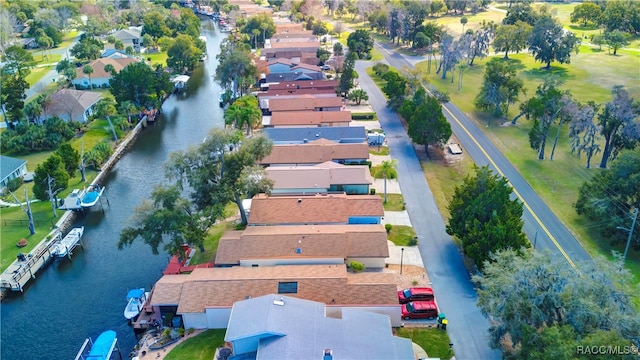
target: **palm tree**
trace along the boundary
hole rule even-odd
[[[225,124],[234,126],[235,128],[239,128],[242,124],[242,120],[243,112],[242,107],[237,104],[233,104],[228,107],[224,113]]]
[[[387,203],[387,179],[393,179],[397,178],[397,164],[396,160],[384,160],[378,169],[377,175],[380,176],[381,174],[384,178],[384,203]]]
[[[94,69],[89,65],[85,65],[82,70],[84,74],[88,75],[90,84],[90,88],[93,89],[92,83],[91,80],[91,75],[94,71]]]
[[[112,77],[116,75],[116,71],[114,66],[111,64],[106,64],[104,67],[104,71],[110,73]]]
[[[121,112],[123,112],[127,114],[127,118],[129,123],[131,123],[131,114],[135,112],[137,108],[134,102],[130,101],[124,101],[119,107]]]
[[[253,29],[252,32],[254,39],[254,47],[256,50],[258,49],[257,44],[257,39],[260,34],[260,30],[258,29]]]
[[[251,106],[243,107],[242,114],[243,125],[246,124],[247,128],[247,135],[249,135],[252,130],[258,125],[260,121],[262,116],[262,112],[256,107]]]

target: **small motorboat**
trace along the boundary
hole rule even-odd
[[[134,320],[140,313],[146,301],[149,296],[149,292],[145,292],[145,288],[140,288],[138,289],[134,289],[129,291],[127,295],[127,304],[124,311],[124,317],[128,320]]]
[[[83,235],[84,230],[84,226],[74,228],[61,240],[52,245],[51,250],[51,255],[55,257],[62,258],[68,255],[70,251],[74,249],[77,245]]]
[[[94,184],[96,185],[92,185],[87,189],[82,197],[80,204],[83,208],[89,208],[95,205],[98,201],[103,193],[105,188],[98,184]]]

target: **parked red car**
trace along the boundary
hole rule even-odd
[[[428,287],[417,287],[413,288],[410,288],[398,291],[399,304],[405,304],[412,301],[434,301],[434,294],[432,288]]]
[[[402,318],[406,320],[413,319],[435,319],[438,315],[438,311],[436,303],[433,301],[413,301],[415,302],[410,302],[402,306]]]

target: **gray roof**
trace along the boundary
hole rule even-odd
[[[361,143],[366,141],[366,131],[364,127],[358,126],[354,127],[319,127],[289,128],[285,127],[279,128],[264,128],[263,133],[276,144],[298,144],[303,143],[305,139],[312,141],[322,138],[341,143]]]
[[[260,338],[257,353],[248,353],[258,360],[269,359],[322,359],[324,349],[332,349],[333,359],[414,359],[412,343],[409,339],[393,336],[389,316],[356,309],[342,309],[342,319],[326,317],[325,312],[325,304],[286,296],[272,294],[256,298],[237,302],[233,306],[226,334],[225,341],[233,341],[252,338]]]
[[[5,179],[26,163],[26,161],[24,160],[0,155],[0,181]]]
[[[294,72],[282,73],[270,73],[266,75],[265,80],[267,83],[274,82],[290,81],[305,80],[321,80],[325,79],[323,72],[315,73],[313,72],[307,73],[299,71]]]

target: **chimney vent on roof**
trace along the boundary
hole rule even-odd
[[[302,202],[302,199],[300,198],[298,198],[297,202],[300,203]]]

